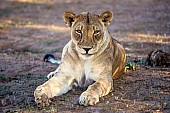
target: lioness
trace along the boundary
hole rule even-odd
[[[87,90],[83,92],[80,96],[78,101],[80,105],[84,105],[85,106],[89,105],[93,105],[99,102],[99,98],[108,94],[112,88],[113,84],[113,79],[119,77],[122,73],[124,71],[126,59],[125,52],[122,46],[114,39],[111,36],[107,29],[107,27],[110,23],[112,19],[112,11],[106,11],[99,15],[93,14],[88,12],[84,12],[78,15],[71,12],[64,12],[64,20],[67,26],[70,27],[71,33],[71,39],[66,45],[63,50],[61,63],[53,77],[51,78],[43,84],[37,87],[34,93],[36,104],[44,106],[49,105],[49,98],[53,98],[54,96],[58,96],[66,93],[71,90],[74,84],[76,84],[81,87],[87,87]]]

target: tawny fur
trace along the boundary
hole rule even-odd
[[[99,98],[108,94],[112,88],[113,83],[113,79],[119,77],[123,73],[125,66],[126,59],[125,52],[123,48],[116,40],[112,38],[107,29],[107,27],[110,23],[112,19],[112,14],[109,10],[99,15],[93,14],[86,12],[76,15],[71,12],[64,12],[64,20],[69,28],[70,26],[71,34],[71,39],[66,45],[63,50],[61,63],[56,72],[55,75],[43,84],[37,87],[34,93],[36,103],[42,105],[48,105],[49,100],[47,98],[45,103],[42,95],[46,95],[48,98],[52,98],[55,96],[59,96],[66,93],[71,90],[74,84],[76,84],[81,87],[88,87],[86,91],[85,91],[80,95],[79,102],[80,105],[93,105],[99,102]]]

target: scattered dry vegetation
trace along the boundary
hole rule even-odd
[[[170,9],[170,0],[106,0],[93,0],[93,3],[89,0],[84,1],[80,0],[7,0],[1,0],[0,5],[0,112],[63,112],[67,113],[76,112],[80,112],[84,113],[91,112],[111,112],[126,112],[131,113],[135,112],[162,113],[166,113],[170,112],[170,69],[162,67],[154,68],[143,66],[141,66],[139,70],[124,74],[122,77],[114,82],[114,90],[107,96],[101,99],[100,103],[94,106],[85,107],[77,105],[75,103],[82,91],[81,89],[76,89],[60,97],[54,98],[51,106],[46,108],[38,108],[35,104],[33,94],[33,92],[37,86],[47,80],[46,76],[49,72],[54,70],[57,66],[43,62],[43,56],[47,53],[55,53],[56,58],[60,60],[62,48],[70,39],[69,29],[65,25],[62,18],[63,11],[73,11],[77,13],[88,11],[99,13],[106,10],[112,10],[114,13],[114,18],[109,28],[110,31],[114,38],[118,39],[124,45],[128,57],[128,61],[132,61],[135,59],[140,59],[145,60],[149,52],[156,49],[160,49],[167,52],[170,52]]]

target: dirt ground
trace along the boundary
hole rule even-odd
[[[58,66],[44,62],[43,61],[43,56],[47,53],[54,53],[57,59],[61,59],[61,53],[64,46],[70,39],[69,28],[66,27],[62,17],[64,11],[72,11],[76,13],[87,11],[99,14],[103,11],[110,10],[114,12],[114,17],[109,29],[114,38],[120,41],[124,47],[126,51],[129,62],[134,59],[146,59],[148,53],[153,50],[160,49],[170,53],[170,0],[83,0],[6,0],[1,0],[0,3],[0,112],[42,112],[44,113],[49,112],[72,113],[114,113],[112,112],[121,113],[170,113],[170,68],[166,68],[162,67],[154,68],[142,66],[139,70],[124,74],[120,79],[114,81],[114,90],[108,95],[100,99],[100,101],[97,105],[86,107],[76,105],[75,102],[83,91],[79,89],[70,91],[70,92],[62,96],[54,98],[51,106],[44,108],[38,108],[34,101],[33,92],[37,86],[43,83],[47,80],[46,75]]]

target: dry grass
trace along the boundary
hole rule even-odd
[[[170,51],[170,38],[169,23],[170,13],[169,0],[160,1],[158,0],[142,0],[144,1],[136,0],[110,0],[106,1],[100,0],[94,0],[92,5],[91,0],[81,1],[68,0],[64,1],[60,0],[2,0],[0,6],[0,90],[0,112],[26,112],[24,113],[33,112],[61,112],[65,113],[76,112],[80,112],[84,113],[91,112],[127,112],[134,113],[132,112],[168,113],[170,108],[169,98],[170,94],[170,73],[169,68],[157,68],[143,67],[139,70],[130,73],[124,74],[122,78],[114,82],[114,89],[111,93],[100,100],[100,103],[94,106],[85,107],[74,104],[75,102],[83,91],[79,89],[71,91],[67,94],[53,99],[53,104],[49,107],[39,109],[34,102],[33,92],[37,86],[47,80],[46,76],[49,72],[54,70],[57,66],[43,62],[43,56],[47,53],[55,53],[56,58],[60,60],[62,48],[70,39],[69,27],[68,29],[63,22],[62,15],[64,11],[73,11],[77,13],[85,11],[89,11],[98,13],[105,10],[110,10],[114,11],[114,18],[109,28],[113,36],[121,42],[125,48],[129,61],[136,59],[145,59],[148,53],[153,50],[158,49],[168,52]]]

